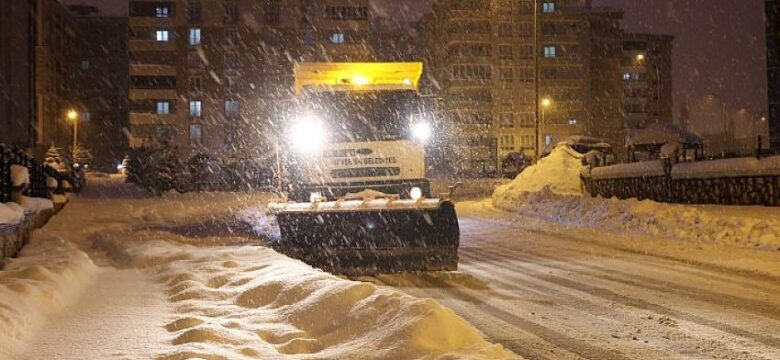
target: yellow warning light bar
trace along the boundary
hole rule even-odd
[[[408,62],[404,63],[299,63],[295,65],[296,94],[300,94],[304,89],[316,91],[363,91],[386,90],[418,90],[419,83],[423,69],[423,64],[418,62]]]

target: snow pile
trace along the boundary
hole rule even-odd
[[[59,183],[58,180],[52,177],[47,177],[46,182],[46,184],[47,188],[51,189],[55,189],[57,188]]]
[[[44,211],[53,209],[54,205],[52,200],[47,199],[22,196],[21,201],[21,206],[27,211],[34,213],[39,213]]]
[[[24,209],[16,203],[8,203],[6,204],[0,203],[0,224],[15,224],[20,222],[24,217]]]
[[[127,241],[111,236],[102,237],[94,244],[128,266],[153,268],[160,282],[166,287],[169,298],[177,307],[177,317],[167,325],[174,348],[162,358],[223,358],[238,359],[261,358],[372,358],[376,359],[462,357],[489,359],[512,358],[501,346],[487,343],[479,332],[459,316],[430,299],[418,299],[393,290],[381,289],[372,284],[344,280],[262,247],[200,248],[165,241],[165,236],[149,234],[151,240],[128,246]]]
[[[12,186],[16,188],[30,183],[30,177],[29,172],[27,168],[23,166],[14,164],[10,166],[11,174],[11,178]]]
[[[42,236],[38,234],[23,250],[19,258],[7,260],[5,268],[0,273],[0,359],[14,358],[13,353],[24,346],[34,332],[45,325],[47,319],[68,306],[84,285],[90,282],[97,269],[87,255],[68,242],[52,236]]]
[[[772,250],[780,249],[780,209],[776,208],[702,205],[698,206],[658,203],[651,201],[609,199],[555,194],[549,191],[519,194],[510,200],[494,197],[493,204],[498,208],[537,218],[573,226],[592,228],[604,228],[623,232],[627,231],[640,234],[691,242],[765,249]]]
[[[521,199],[524,193],[530,193],[548,190],[553,193],[563,195],[578,195],[582,194],[580,172],[583,168],[582,161],[582,155],[571,149],[568,145],[560,144],[552,151],[550,155],[542,159],[538,163],[527,168],[508,184],[498,187],[492,197],[497,204],[514,203]]]

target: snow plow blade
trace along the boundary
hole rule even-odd
[[[276,215],[281,237],[276,249],[287,255],[329,272],[350,275],[365,275],[411,271],[457,271],[459,236],[458,220],[453,202],[438,199],[412,200],[377,199],[310,203],[269,204],[270,212]]]

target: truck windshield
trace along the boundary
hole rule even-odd
[[[422,98],[414,91],[369,91],[365,92],[326,92],[308,93],[304,102],[304,109],[317,115],[325,122],[333,142],[389,141],[405,139],[409,138],[411,119],[416,116],[422,116],[428,111]]]

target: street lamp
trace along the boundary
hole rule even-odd
[[[537,159],[541,156],[542,152],[542,148],[547,145],[546,142],[546,138],[544,135],[544,130],[546,109],[552,106],[553,102],[551,98],[543,98],[540,102],[540,122],[538,128],[538,132],[537,136],[539,140],[537,146]]]
[[[660,66],[657,62],[652,64],[656,71],[656,75],[657,81],[656,88],[657,94],[656,103],[657,113],[656,118],[656,122],[658,122],[658,116],[660,116],[661,110],[661,83]],[[635,56],[636,62],[640,64],[644,63],[647,57],[644,53],[640,53]]]
[[[66,118],[68,121],[73,123],[73,138],[72,153],[72,157],[75,164],[76,158],[76,151],[78,144],[78,123],[80,116],[76,110],[72,109],[67,111]]]

